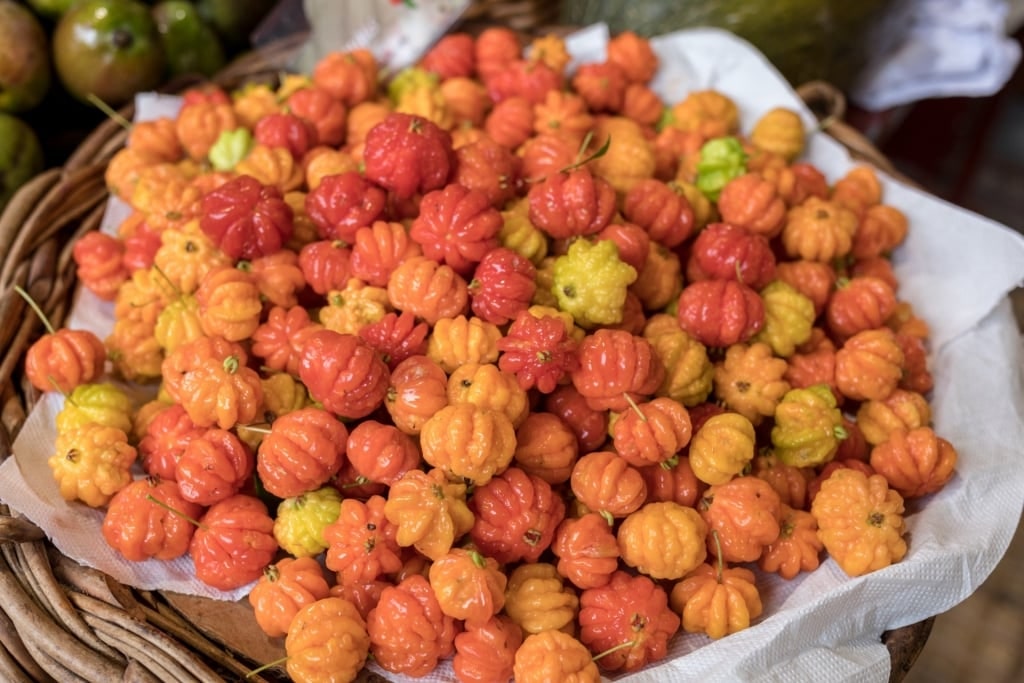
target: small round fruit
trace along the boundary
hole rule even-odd
[[[11,115],[0,113],[0,211],[4,207],[19,187],[43,169],[44,161],[42,150],[36,134],[26,123]]]
[[[183,0],[166,0],[153,6],[152,13],[156,22],[170,75],[199,74],[210,77],[225,65],[225,56],[223,48],[216,34],[210,26],[203,22],[195,6],[190,2]]]
[[[0,0],[0,112],[18,113],[32,109],[44,99],[50,83],[49,49],[45,32],[37,18],[23,6],[11,0]]]
[[[78,98],[85,99],[91,94],[112,106],[122,106],[138,92],[155,88],[163,78],[165,60],[157,27],[148,7],[135,0],[85,0],[64,13],[53,34],[54,61],[58,75],[68,91]]]

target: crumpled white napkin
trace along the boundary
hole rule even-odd
[[[877,111],[930,98],[963,96],[980,97],[995,94],[1008,81],[1021,58],[1021,44],[1006,36],[1007,0],[911,0],[902,11],[894,12],[886,21],[906,23],[907,29],[901,39],[895,41],[890,50],[877,55],[862,72],[850,93],[851,100],[865,109]]]
[[[392,70],[398,70],[412,64],[441,36],[447,31],[470,5],[470,0],[405,1],[401,0],[361,0],[357,2],[332,0],[303,0],[306,17],[316,17],[311,23],[310,40],[298,56],[295,67],[302,72],[309,72],[317,60],[329,51],[367,47],[372,51],[379,62]]]

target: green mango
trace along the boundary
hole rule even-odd
[[[841,89],[848,87],[872,55],[898,38],[906,26],[905,22],[887,20],[898,17],[902,3],[883,0],[673,0],[564,0],[561,4],[561,23],[570,26],[585,26],[598,21],[608,24],[613,35],[628,29],[645,36],[654,36],[685,28],[700,27],[718,27],[732,32],[756,46],[793,85],[817,79],[827,80]]]
[[[49,48],[45,32],[37,18],[24,7],[10,0],[0,0],[0,111],[15,113],[26,111],[35,107],[44,99],[50,84],[50,69]]]
[[[277,0],[194,0],[197,10],[204,21],[213,28],[223,41],[225,46],[231,50],[247,47],[249,43],[249,36],[275,4]]]
[[[36,134],[25,122],[9,114],[0,113],[0,211],[4,207],[19,187],[43,170],[44,163],[42,149]]]
[[[221,43],[213,29],[202,20],[194,4],[181,0],[166,0],[155,5],[151,11],[156,23],[167,62],[168,73],[172,76],[187,74],[199,74],[210,77],[225,65],[225,55]]]
[[[69,9],[77,0],[27,0],[27,4],[39,15],[51,19],[56,19]]]
[[[87,100],[90,93],[114,107],[126,104],[137,92],[155,89],[163,81],[165,60],[159,34],[149,8],[136,0],[85,0],[76,4],[60,18],[53,35],[54,59],[58,75],[67,90],[77,98]]]

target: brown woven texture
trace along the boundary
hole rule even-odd
[[[0,680],[12,683],[32,681],[210,681],[239,680],[260,663],[218,642],[178,611],[169,596],[127,588],[99,572],[82,567],[57,553],[35,526],[0,506],[0,651]],[[29,293],[56,327],[64,321],[75,285],[71,248],[77,236],[99,227],[108,195],[104,182],[105,165],[125,142],[126,132],[112,119],[97,127],[62,167],[44,172],[19,190],[0,217],[0,451],[0,461],[10,456],[14,439],[39,395],[23,377],[21,363],[28,346],[42,333],[42,324],[13,289],[17,284]],[[844,102],[840,93],[825,83],[815,83],[800,89],[800,93],[822,119],[821,127],[849,148],[856,157],[894,174],[895,169],[864,137],[842,122]],[[550,2],[478,2],[458,29],[472,30],[485,22],[509,24],[524,32],[549,25],[554,19]],[[213,79],[228,89],[253,81],[273,82],[304,37],[299,36],[237,61]],[[893,658],[892,682],[901,680],[919,654],[931,628],[932,619],[882,635]],[[286,680],[280,667],[247,680],[258,681]],[[120,112],[130,120],[134,110],[129,105]],[[362,680],[383,680],[368,673]]]
[[[489,25],[500,25],[528,33],[537,31],[543,27],[553,25],[558,22],[561,3],[549,0],[479,0],[470,5],[462,17],[462,25],[459,29],[469,31]]]

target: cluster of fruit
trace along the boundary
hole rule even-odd
[[[365,49],[328,54],[311,74],[225,92],[213,86],[187,91],[178,117],[137,123],[107,170],[107,186],[134,209],[115,234],[89,233],[73,249],[81,284],[114,304],[116,322],[107,339],[64,328],[44,336],[27,352],[26,373],[37,388],[67,393],[51,467],[64,497],[106,510],[103,538],[129,560],[191,556],[199,580],[223,590],[248,586],[256,621],[271,636],[283,636],[294,681],[353,680],[369,655],[387,671],[421,677],[449,658],[459,681],[599,680],[598,670],[631,671],[666,657],[670,639],[684,631],[720,638],[748,626],[762,614],[758,576],[814,571],[826,552],[851,576],[878,570],[906,555],[904,500],[937,492],[953,475],[957,453],[931,426],[926,325],[898,295],[889,256],[908,232],[904,213],[882,202],[882,186],[870,167],[858,167],[830,184],[814,165],[799,160],[807,131],[796,112],[773,108],[742,135],[737,107],[726,93],[704,89],[668,105],[649,88],[659,60],[647,40],[627,32],[611,39],[604,62],[583,64],[570,74],[564,41],[549,34],[524,46],[512,31],[492,27],[477,37],[451,33],[380,92],[377,63]],[[108,364],[117,377],[160,386],[157,398],[139,407],[102,378]]]
[[[165,0],[154,2],[139,0],[28,0],[27,5],[11,0],[0,0],[0,210],[18,187],[42,169],[45,155],[39,139],[53,136],[53,132],[35,129],[42,119],[56,118],[66,130],[76,125],[60,96],[66,94],[83,101],[92,96],[114,107],[127,103],[138,92],[151,90],[175,76],[187,74],[211,76],[225,64],[226,59],[249,47],[249,33],[275,4],[273,0]]]

